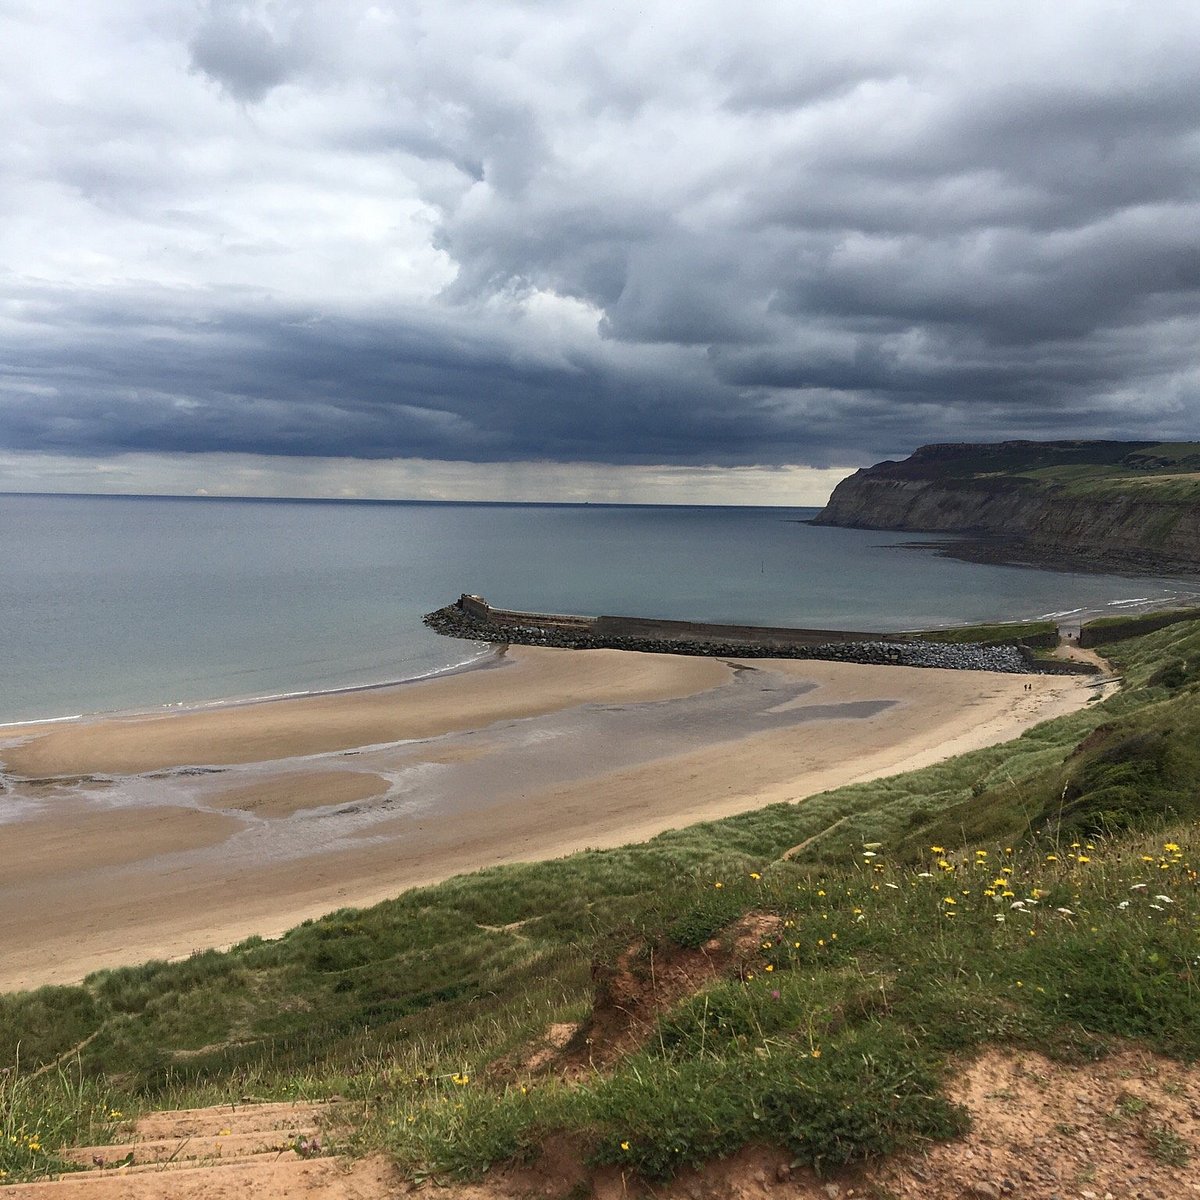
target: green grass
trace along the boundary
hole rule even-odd
[[[1010,644],[1020,642],[1033,647],[1051,648],[1058,645],[1059,639],[1057,625],[1051,621],[1028,621],[1026,622],[998,623],[924,631],[915,634],[920,640],[941,643],[968,644]]]
[[[1075,498],[1109,498],[1117,496],[1135,496],[1171,505],[1192,504],[1200,497],[1200,443],[1052,442],[964,447],[935,461],[923,461],[918,469],[948,486],[982,484],[992,480],[1031,489],[1054,490]]]
[[[1097,618],[1082,624],[1080,641],[1083,646],[1093,646],[1126,640],[1156,631],[1167,626],[1200,619],[1200,608],[1182,609]]]
[[[967,1117],[941,1094],[951,1058],[994,1042],[1036,1049],[1074,1062],[1099,1057],[1115,1042],[1133,1038],[1158,1051],[1193,1060],[1200,1052],[1195,844],[1129,837],[1035,849],[928,848],[921,863],[898,864],[881,852],[823,871],[780,863],[734,878],[696,878],[637,933],[661,964],[678,952],[679,902],[708,916],[718,883],[728,910],[775,915],[775,926],[736,970],[665,1012],[643,1051],[577,1088],[516,1072],[489,1084],[484,1060],[462,1061],[449,1046],[425,1045],[375,1107],[367,1137],[419,1173],[477,1174],[488,1162],[529,1155],[549,1135],[573,1137],[594,1163],[622,1163],[650,1180],[763,1139],[787,1147],[796,1158],[820,1170],[961,1132]]]
[[[373,907],[307,922],[274,942],[253,938],[230,951],[97,973],[82,985],[0,996],[0,1058],[23,1066],[0,1078],[0,1113],[17,1139],[0,1168],[22,1178],[52,1169],[56,1150],[71,1140],[100,1140],[110,1110],[189,1105],[240,1097],[347,1097],[359,1148],[386,1148],[410,1174],[476,1175],[490,1163],[533,1155],[550,1134],[571,1139],[592,1161],[621,1163],[652,1179],[751,1141],[774,1141],[820,1169],[956,1133],[966,1118],[941,1092],[951,1057],[997,1042],[1074,1058],[1099,1055],[1117,1038],[1189,1059],[1200,1055],[1196,873],[1200,764],[1200,622],[1173,625],[1110,648],[1129,685],[1112,699],[1027,731],[1021,738],[911,773],[668,833],[639,845],[462,876]],[[521,1065],[552,1023],[582,1021],[619,954],[641,945],[644,969],[723,937],[743,913],[768,914],[776,923],[746,961],[661,1014],[653,1038],[638,1054],[571,1087],[529,1075]]]
[[[63,1146],[77,1144],[99,1144],[109,1141],[123,1114],[107,1082],[84,1076],[77,1061],[52,1065],[37,1072],[23,1069],[19,1059],[13,1059],[11,1066],[0,1070],[0,1182],[14,1183],[74,1169],[58,1155]]]

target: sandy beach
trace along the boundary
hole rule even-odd
[[[276,936],[300,921],[343,906],[371,904],[408,888],[479,868],[635,841],[674,827],[913,768],[1015,736],[1030,725],[1084,705],[1094,689],[1086,680],[776,660],[746,662],[602,651],[577,652],[515,647],[487,668],[389,687],[228,707],[3,730],[4,791],[0,793],[0,990],[76,981],[92,970],[230,944],[253,934]]]

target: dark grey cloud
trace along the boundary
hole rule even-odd
[[[305,48],[272,28],[263,17],[235,0],[212,0],[189,43],[192,66],[223,87],[237,100],[247,103],[257,102],[299,70],[309,57]]]
[[[1195,435],[1200,395],[1200,91],[1194,85],[1200,26],[1195,6],[1164,2],[1129,10],[1082,0],[1056,6],[758,2],[743,10],[705,0],[675,5],[367,0],[207,0],[188,12],[123,0],[76,27],[31,2],[0,13],[21,70],[1,88],[11,120],[1,181],[0,448],[76,453],[236,451],[276,455],[668,463],[855,463],[948,437]]]

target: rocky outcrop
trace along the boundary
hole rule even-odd
[[[903,463],[885,462],[859,471],[838,485],[828,503],[812,524],[911,532],[969,534],[988,539],[958,547],[964,557],[1064,562],[1122,569],[1194,572],[1200,570],[1200,504],[1160,500],[1135,476],[1124,489],[1109,485],[1091,497],[1077,488],[1024,476],[999,458],[1000,470],[989,473],[987,452],[1015,446],[1038,447],[1037,443],[1007,443],[996,446],[926,446]],[[1045,443],[1045,448],[1085,446],[1089,443]]]

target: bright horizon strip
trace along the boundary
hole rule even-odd
[[[834,486],[855,467],[623,465],[523,461],[482,463],[420,459],[359,460],[340,458],[286,458],[234,453],[163,454],[129,453],[103,458],[23,452],[0,452],[0,492],[23,493],[159,495],[296,499],[399,500],[779,506],[823,506]]]

